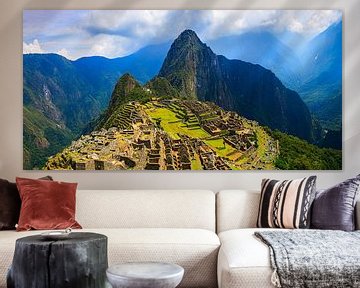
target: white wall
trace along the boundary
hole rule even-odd
[[[10,1],[2,0],[0,12],[0,159],[0,178],[14,180],[15,176],[38,177],[49,174],[58,180],[78,182],[81,189],[94,189],[179,188],[203,188],[215,190],[230,188],[241,188],[258,189],[262,177],[273,177],[281,179],[306,176],[312,174],[318,175],[318,187],[326,187],[340,180],[360,173],[360,42],[360,0],[293,0],[289,1],[263,0],[228,0],[224,1],[198,0],[177,1],[173,0],[46,0],[20,0]],[[49,172],[37,171],[31,172],[22,170],[22,9],[341,9],[343,13],[344,29],[343,34],[344,39],[343,60],[344,67],[343,80],[344,85],[343,106],[344,143],[343,164],[343,171],[323,172],[319,171],[287,172],[281,171],[269,172],[265,171],[229,172],[164,172],[132,172],[128,171],[120,172]]]

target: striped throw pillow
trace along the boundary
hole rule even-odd
[[[261,195],[257,223],[257,227],[268,228],[286,228],[290,229],[299,228],[309,228],[310,222],[310,207],[315,195],[316,187],[316,176],[311,176],[302,179],[286,180],[282,181],[267,179],[263,179],[261,187]]]

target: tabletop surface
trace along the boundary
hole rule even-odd
[[[123,278],[148,279],[165,279],[177,277],[185,271],[181,266],[175,264],[158,262],[135,262],[133,263],[129,263],[119,264],[112,266],[107,269],[107,273],[113,276],[117,276]]]
[[[71,232],[68,236],[68,237],[64,239],[54,240],[50,240],[45,238],[41,235],[42,231],[39,231],[39,234],[25,237],[17,239],[16,243],[17,242],[19,242],[23,244],[28,244],[47,245],[50,243],[55,244],[57,243],[62,244],[71,243],[73,244],[78,242],[84,243],[82,242],[97,240],[106,239],[108,238],[104,235],[96,233],[86,232]]]

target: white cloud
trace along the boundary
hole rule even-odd
[[[128,55],[148,44],[160,43],[174,38],[173,30],[175,23],[169,23],[174,19],[170,16],[177,11],[157,10],[133,10],[115,11],[105,10],[103,11],[90,11],[88,15],[85,19],[82,27],[87,35],[87,41],[90,45],[88,55],[99,55],[111,58]]]
[[[277,33],[288,32],[293,32],[301,34],[306,37],[308,36],[312,36],[321,32],[337,21],[341,18],[341,12],[337,10],[235,10],[231,11],[223,10],[215,10],[213,11],[205,11],[208,24],[205,34],[205,38],[213,38],[230,35],[240,34],[253,29],[266,29]]]
[[[84,23],[84,28],[92,34],[100,33],[110,35],[120,35],[126,37],[135,43],[141,43],[145,45],[151,43],[171,40],[185,29],[194,29],[200,36],[203,40],[212,39],[223,36],[234,35],[243,33],[253,29],[267,29],[277,33],[289,32],[293,32],[301,34],[307,38],[324,30],[341,17],[341,12],[336,10],[176,10],[129,10],[127,11],[91,11],[86,19]]]
[[[73,60],[75,60],[73,59],[75,58],[70,55],[68,50],[64,48],[63,48],[59,50],[55,53],[58,54],[68,59]]]
[[[341,16],[341,11],[328,10],[326,11],[322,11],[322,13],[314,13],[310,18],[307,24],[310,28],[312,30],[316,33],[322,32],[324,30],[328,27],[333,23],[338,21]]]
[[[93,43],[90,48],[88,55],[91,56],[99,55],[111,58],[121,55],[126,55],[141,48],[140,43],[134,43],[133,39],[128,38],[116,35],[112,35],[100,34],[93,37]]]
[[[208,15],[208,26],[206,30],[206,38],[216,38],[222,36],[226,36],[236,34],[240,34],[247,31],[251,29],[270,26],[274,24],[276,10],[261,10],[257,11],[249,10],[235,10],[231,11],[225,10],[216,10],[212,11],[205,11]]]
[[[73,60],[76,58],[72,56],[71,55],[67,49],[63,48],[57,51],[48,51],[44,50],[37,39],[34,39],[32,43],[31,41],[28,45],[26,42],[23,42],[23,54],[27,54],[40,53],[40,54],[47,53],[55,53],[61,55],[66,58],[72,60]]]
[[[192,29],[196,31],[200,38],[204,41],[224,36],[236,35],[258,29],[264,29],[282,35],[288,32],[295,33],[306,38],[311,37],[321,32],[341,18],[341,12],[336,10],[118,10],[85,10],[79,11],[71,10],[57,11],[51,14],[46,11],[33,12],[29,10],[25,13],[24,30],[24,39],[34,42],[24,44],[24,53],[44,53],[44,50],[58,53],[70,59],[74,59],[79,57],[97,55],[111,58],[128,55],[145,46],[151,44],[161,43],[173,40],[185,29]]]
[[[26,44],[28,43],[23,42],[23,54],[40,53],[45,53],[43,49],[42,49],[38,40],[36,39],[34,39],[32,43]]]
[[[301,23],[297,21],[291,21],[293,22],[289,23],[289,27],[288,28],[291,32],[295,32],[300,34],[304,32],[304,25]]]
[[[153,36],[157,34],[157,29],[161,30],[168,17],[173,12],[166,10],[125,10],[119,11],[103,10],[105,11],[98,10],[96,11],[91,11],[85,21],[84,26],[90,28],[90,30],[101,32],[107,34],[114,34],[131,35],[134,37]]]

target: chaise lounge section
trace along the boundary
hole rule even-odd
[[[271,277],[273,272],[270,265],[270,255],[268,246],[254,236],[254,231],[271,230],[268,228],[256,228],[257,216],[259,207],[260,195],[259,191],[231,190],[224,190],[217,193],[217,232],[221,243],[221,247],[219,251],[217,271],[218,271],[218,287],[223,288],[254,287],[271,288],[275,287],[271,282]],[[357,229],[359,229],[360,219],[360,202],[357,202],[357,220]]]

